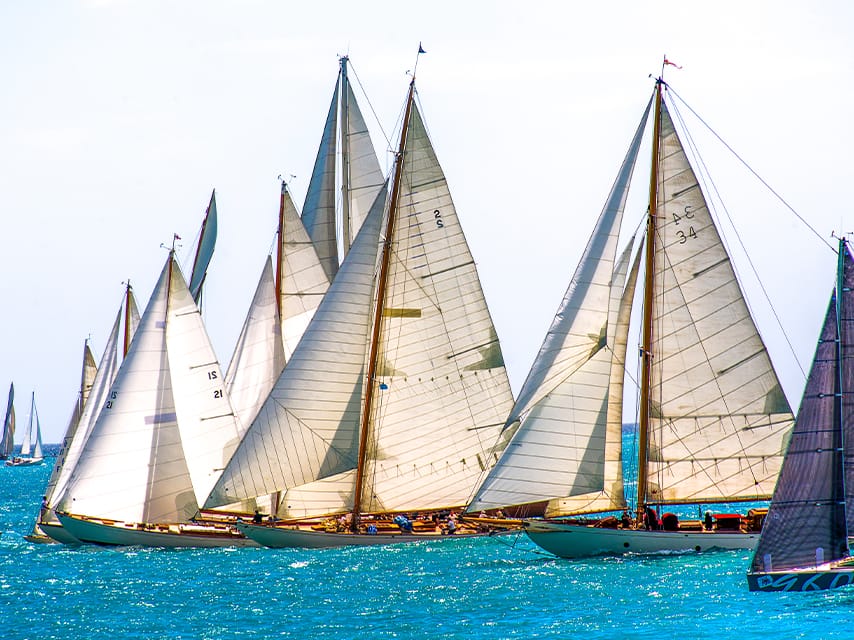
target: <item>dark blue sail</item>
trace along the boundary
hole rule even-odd
[[[854,377],[854,264],[847,243],[840,241],[837,284],[831,298],[797,417],[760,540],[751,562],[751,572],[768,572],[813,567],[849,556],[847,537],[846,504],[853,505],[851,496],[846,494],[846,485],[854,487],[854,471],[846,471],[845,459],[854,460],[854,423],[851,410]]]

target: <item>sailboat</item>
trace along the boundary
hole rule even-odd
[[[339,71],[302,211],[302,220],[330,282],[338,271],[340,261],[349,249],[385,182],[369,133],[350,82],[348,72],[349,57],[343,55],[339,60]]]
[[[227,524],[194,524],[200,505],[238,441],[236,419],[223,386],[223,377],[194,300],[175,259],[172,248],[130,346],[54,512],[65,529],[79,541],[111,545],[186,546],[244,546],[255,545]]]
[[[36,408],[33,391],[31,402],[31,407],[27,427],[21,447],[20,454],[6,461],[6,466],[30,466],[41,465],[44,461],[40,424]]]
[[[37,522],[29,539],[36,542],[44,541],[42,534],[54,541],[66,544],[80,544],[79,540],[70,535],[62,526],[54,512],[58,499],[62,496],[84,448],[85,444],[100,413],[106,403],[109,390],[115,380],[119,362],[118,355],[126,357],[132,339],[140,320],[137,302],[129,280],[125,285],[120,304],[103,353],[98,365],[94,364],[94,357],[87,341],[85,345],[80,387],[72,415],[45,491]]]
[[[750,591],[810,591],[830,589],[854,583],[854,565],[851,561],[848,537],[854,511],[853,495],[849,487],[854,476],[854,441],[851,391],[854,380],[852,353],[854,345],[854,263],[848,242],[840,237],[836,280],[795,424],[759,542],[752,556],[747,578]]]
[[[680,521],[676,514],[655,511],[673,505],[698,505],[769,500],[793,418],[767,352],[751,316],[694,169],[689,162],[664,100],[666,84],[659,79],[611,192],[553,322],[506,423],[505,432],[514,434],[499,461],[489,472],[468,508],[469,512],[512,507],[538,511],[546,517],[525,520],[526,534],[542,548],[567,559],[602,554],[752,548],[758,541],[761,511],[748,518],[738,514],[711,514],[703,520]],[[641,261],[644,271],[640,336],[641,369],[637,453],[637,491],[633,505],[627,500],[623,476],[622,413],[628,332]],[[617,258],[620,225],[649,110],[654,114],[650,195],[642,253],[633,262],[627,252]],[[610,513],[624,511],[622,522]]]
[[[382,544],[454,537],[440,535],[435,519],[423,516],[464,506],[489,460],[490,451],[513,401],[498,340],[446,181],[414,100],[414,80],[407,95],[396,166],[388,200],[382,190],[289,362],[207,500],[207,508],[277,491],[281,496],[276,522],[236,524],[250,538],[271,547],[323,547]]]
[[[6,460],[12,453],[14,449],[15,418],[14,401],[14,384],[11,382],[8,396],[7,409],[5,415],[2,436],[0,436],[0,460]]]

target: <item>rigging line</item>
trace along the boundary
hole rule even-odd
[[[702,171],[697,177],[709,186],[710,192],[714,194],[723,210],[734,232],[739,245],[747,260],[753,274],[771,310],[776,322],[803,377],[806,378],[806,373],[803,366],[798,357],[791,341],[783,325],[780,317],[769,295],[747,250],[729,211],[715,183],[707,166],[686,126],[681,113],[674,104],[673,109],[679,121],[693,155],[698,162]],[[717,210],[706,201],[710,213]],[[745,303],[750,311],[752,304],[744,297]],[[730,259],[729,261],[734,271],[737,271],[734,262]],[[725,241],[720,232],[721,240]],[[760,340],[764,343],[760,333]]]
[[[666,85],[668,89],[681,103],[685,105],[688,109],[724,146],[729,151],[761,182],[785,207],[817,237],[829,248],[836,253],[835,248],[816,230],[777,192],[754,170],[750,166],[735,150],[730,147],[716,131],[707,123],[703,119],[670,85]]]
[[[385,131],[370,99],[360,79],[352,62],[348,56],[348,67],[356,79],[360,89],[368,105],[389,148],[392,146],[389,138]]]

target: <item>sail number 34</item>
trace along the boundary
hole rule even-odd
[[[678,239],[679,244],[685,244],[689,238],[697,239],[697,234],[692,224],[688,224],[687,230],[683,229],[676,230],[676,236]],[[691,206],[685,206],[682,214],[673,212],[673,221],[675,225],[678,225],[685,220],[693,220],[694,214]]]

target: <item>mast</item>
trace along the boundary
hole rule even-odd
[[[127,355],[132,337],[130,328],[131,320],[131,305],[132,289],[129,279],[126,284],[125,304],[124,323],[123,351],[122,355],[124,359]]]
[[[348,98],[349,84],[347,73],[348,56],[342,56],[340,60],[341,89],[340,96],[340,115],[341,157],[342,167],[341,178],[342,216],[342,245],[341,260],[348,253],[351,244],[350,229],[350,198],[349,194],[350,172],[349,141],[349,102]]]
[[[400,191],[400,185],[403,167],[403,158],[414,92],[414,76],[409,88],[401,130],[399,148],[396,161],[394,180],[389,201],[388,214],[382,249],[382,253],[376,291],[376,298],[366,380],[364,402],[360,426],[358,458],[356,473],[352,526],[353,531],[357,531],[361,509],[369,423],[371,411],[379,348],[379,342],[389,266]]]
[[[842,525],[846,533],[844,538],[846,542],[848,537],[847,526],[847,517],[844,512],[847,507],[845,480],[845,439],[844,434],[845,414],[845,386],[843,350],[843,297],[845,289],[845,257],[848,250],[846,241],[843,235],[839,240],[835,309],[836,321],[836,341],[835,348],[836,368],[834,402],[833,446],[836,452],[835,459],[833,485],[833,499],[836,504],[842,505],[843,511]]]
[[[287,184],[283,178],[281,184],[280,206],[278,224],[278,242],[275,272],[275,281],[276,303],[280,319],[282,312],[282,293],[284,274],[284,242],[285,222],[284,217],[285,203],[285,199],[287,191]]]
[[[640,402],[638,459],[637,494],[636,508],[639,521],[645,508],[647,485],[652,363],[652,321],[655,267],[655,245],[658,173],[660,145],[661,119],[662,79],[656,80],[651,171],[650,176],[650,189],[646,236],[645,272],[641,343],[642,368]]]

